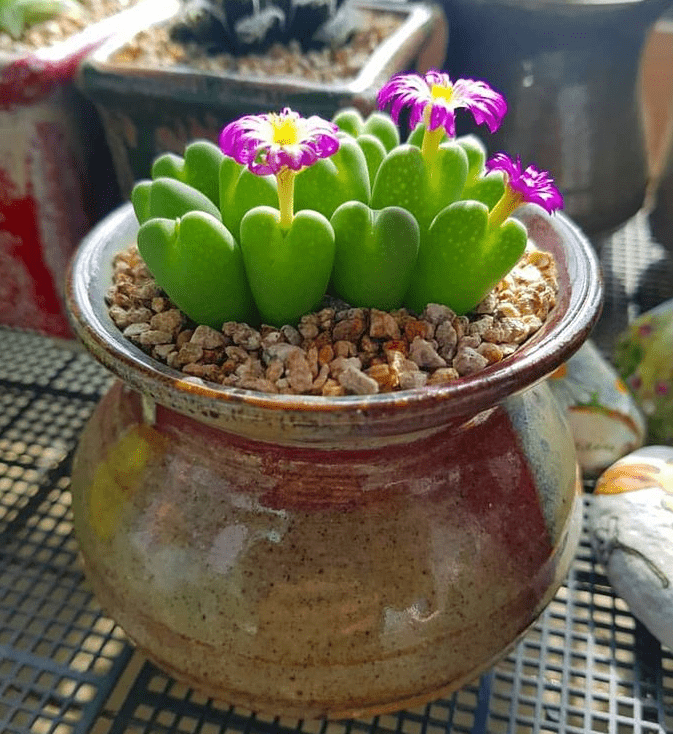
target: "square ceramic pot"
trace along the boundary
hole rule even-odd
[[[201,71],[184,65],[154,66],[116,61],[116,54],[141,30],[150,26],[169,23],[179,8],[178,0],[160,0],[147,14],[146,20],[109,40],[83,61],[78,78],[79,87],[96,105],[101,115],[115,164],[122,193],[128,196],[134,182],[149,175],[152,161],[157,154],[168,151],[182,154],[187,142],[196,138],[216,139],[223,126],[239,115],[277,109],[288,105],[304,115],[317,114],[327,118],[342,107],[354,105],[364,112],[372,111],[379,86],[395,72],[415,68],[424,69],[441,66],[446,50],[446,25],[444,15],[438,6],[425,3],[381,2],[367,3],[356,0],[356,7],[395,14],[401,18],[401,24],[369,57],[354,78],[325,83],[290,77],[248,77],[239,73]]]
[[[67,262],[79,241],[93,223],[119,202],[119,192],[100,122],[93,107],[74,87],[72,80],[80,59],[143,8],[138,5],[122,13],[94,24],[66,40],[32,53],[0,53],[0,274],[0,322],[13,327],[31,329],[66,338],[70,333],[61,298]]]

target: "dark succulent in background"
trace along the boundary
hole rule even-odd
[[[293,40],[299,43],[303,51],[328,45],[337,46],[345,43],[355,26],[355,14],[348,0],[183,0],[183,6],[178,19],[171,30],[171,38],[179,43],[196,42],[211,53],[227,52],[236,55],[264,51],[275,43],[286,44]]]

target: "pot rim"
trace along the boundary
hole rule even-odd
[[[586,339],[599,316],[602,303],[602,283],[597,258],[587,239],[567,217],[558,213],[551,217],[537,207],[523,207],[517,217],[528,227],[530,239],[541,249],[552,252],[556,259],[559,285],[557,303],[542,328],[512,355],[474,375],[463,377],[450,384],[365,396],[274,395],[238,388],[220,386],[190,377],[152,358],[125,338],[111,320],[104,298],[111,281],[113,255],[133,243],[138,226],[131,204],[126,203],[99,222],[83,240],[71,262],[66,285],[66,304],[72,325],[77,336],[100,362],[128,384],[162,404],[184,413],[210,415],[217,422],[221,412],[234,411],[243,407],[257,409],[259,421],[272,410],[305,414],[308,426],[318,414],[367,415],[378,418],[382,423],[403,408],[416,416],[425,412],[424,428],[445,424],[453,419],[471,417],[546,377],[576,351]]]

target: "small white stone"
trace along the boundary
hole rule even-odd
[[[603,473],[597,482],[589,515],[589,528],[595,553],[616,593],[628,604],[632,612],[663,644],[673,650],[673,447],[661,446],[649,446],[638,450],[619,460]]]

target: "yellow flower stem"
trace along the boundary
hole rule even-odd
[[[492,230],[498,227],[520,206],[524,203],[524,199],[520,193],[506,186],[505,192],[499,201],[495,205],[489,214],[488,227]]]
[[[288,167],[284,167],[276,174],[280,216],[279,225],[283,230],[288,230],[291,226],[294,216],[293,203],[294,193],[294,183],[296,172]]]
[[[442,127],[437,128],[437,129],[430,131],[426,128],[423,138],[421,147],[421,151],[424,158],[428,163],[432,163],[436,158],[440,143],[443,137],[444,131]]]
[[[444,135],[444,128],[440,126],[434,130],[429,131],[430,116],[432,107],[429,103],[424,110],[423,120],[425,127],[424,135],[421,146],[421,153],[428,164],[432,164],[436,158],[440,143]]]

